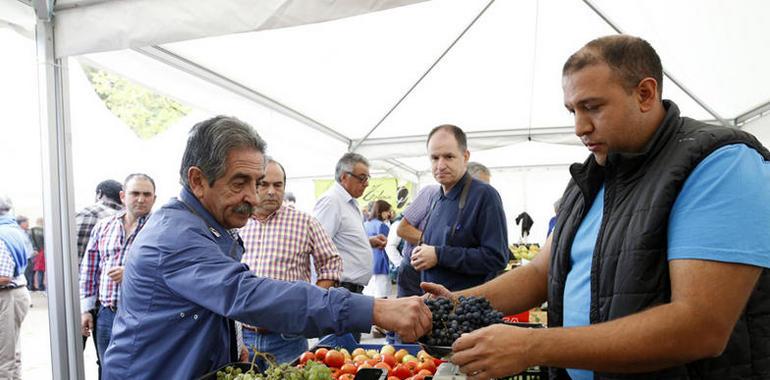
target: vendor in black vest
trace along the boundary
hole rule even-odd
[[[623,35],[596,38],[570,57],[563,67],[564,104],[575,119],[575,132],[592,153],[584,163],[571,165],[572,180],[566,189],[552,238],[532,263],[475,288],[453,294],[435,284],[422,284],[427,292],[452,296],[483,295],[505,314],[518,313],[548,300],[548,329],[524,329],[497,324],[462,336],[453,344],[453,359],[472,380],[505,376],[538,364],[550,367],[550,379],[770,379],[770,221],[770,153],[754,137],[737,129],[709,125],[681,116],[675,103],[661,100],[662,68],[658,55],[644,39]]]
[[[506,221],[500,196],[492,186],[472,177],[466,169],[470,155],[465,134],[459,127],[452,125],[441,125],[430,131],[427,144],[434,177],[441,186],[441,191],[431,204],[421,244],[415,247],[411,254],[411,265],[420,272],[422,281],[438,283],[452,290],[461,290],[481,284],[493,278],[504,268],[508,261]]]

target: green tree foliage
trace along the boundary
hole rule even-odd
[[[85,65],[82,66],[95,91],[105,104],[108,109],[127,125],[142,139],[146,140],[151,138],[167,129],[170,125],[190,112],[190,108],[172,99],[157,93],[145,87],[130,81],[123,77],[113,73]]]

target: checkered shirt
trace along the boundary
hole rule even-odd
[[[1,288],[13,288],[27,285],[23,272],[14,278],[14,271],[16,264],[9,249],[3,241],[0,241],[0,277],[10,277],[12,281],[8,284],[0,287]]]
[[[92,230],[98,221],[114,214],[122,209],[122,205],[107,199],[103,199],[95,204],[87,207],[78,212],[75,217],[77,229],[77,239],[78,263],[81,263],[87,247]]]
[[[97,299],[104,306],[117,307],[121,292],[120,284],[113,281],[107,274],[110,268],[125,265],[126,255],[138,233],[143,227],[149,215],[141,217],[137,220],[136,228],[132,234],[126,237],[122,219],[127,211],[123,210],[112,216],[99,221],[93,229],[81,266],[80,283],[81,313],[95,308]]]
[[[331,239],[318,221],[311,215],[289,207],[283,206],[264,221],[260,221],[252,217],[240,231],[244,243],[245,251],[241,261],[247,265],[258,276],[288,281],[311,281],[310,254],[313,258],[318,280],[326,280],[339,281],[342,273],[342,259]]]

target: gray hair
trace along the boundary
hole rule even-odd
[[[487,176],[491,176],[490,170],[484,165],[480,163],[473,161],[467,163],[467,170],[469,174],[473,177],[475,177],[479,174],[483,174]]]
[[[366,158],[359,154],[351,152],[347,152],[339,160],[336,165],[335,172],[335,180],[340,183],[341,177],[344,173],[348,172],[352,172],[355,165],[361,163],[368,167],[370,166]]]
[[[211,187],[216,180],[222,177],[226,171],[226,161],[228,153],[233,149],[248,148],[264,153],[266,148],[266,143],[250,125],[233,117],[219,116],[197,123],[190,131],[180,170],[180,183],[184,186],[189,186],[187,175],[189,168],[194,166],[200,168]]]
[[[12,200],[8,196],[1,194],[0,195],[0,216],[7,214],[13,207],[13,205]]]

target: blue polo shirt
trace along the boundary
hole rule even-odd
[[[705,158],[688,177],[672,208],[668,229],[668,260],[689,259],[735,263],[770,268],[770,171],[770,165],[757,152],[743,144],[720,147]],[[590,272],[594,249],[601,225],[605,191],[603,186],[578,230],[572,245],[570,260],[571,269],[567,277],[564,296],[564,327],[585,326],[590,324]],[[573,380],[589,380],[594,378],[592,370],[566,369]]]
[[[442,190],[435,201],[424,231],[423,239],[426,245],[436,246],[438,265],[421,273],[422,281],[438,283],[453,291],[469,288],[483,283],[493,278],[504,269],[509,257],[507,246],[507,225],[501,199],[497,191],[491,186],[475,179],[471,181],[465,206],[458,216],[460,196],[468,175],[467,171],[454,187],[446,195]],[[454,225],[455,230],[453,237],[451,231]]]

